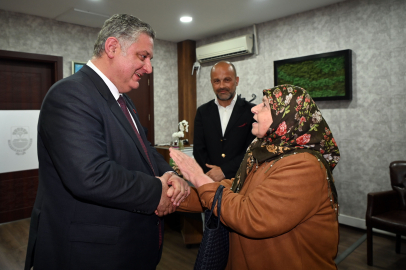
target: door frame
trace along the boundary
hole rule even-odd
[[[25,60],[23,61],[32,62],[42,62],[49,63],[53,64],[54,68],[54,73],[53,75],[55,82],[63,78],[63,57],[58,56],[44,55],[40,54],[28,53],[12,51],[0,50],[0,59]]]
[[[8,194],[5,196],[0,195],[2,202],[8,205],[19,205],[20,207],[9,209],[1,213],[0,214],[0,223],[7,222],[30,217],[36,195],[38,183],[38,169],[30,169],[32,170],[16,171],[12,172],[0,173],[0,185],[3,190],[15,191],[15,194]],[[52,84],[63,78],[63,57],[30,53],[12,51],[0,50],[0,59],[14,60],[18,60],[35,63],[47,63],[53,65],[53,73],[51,76]],[[21,184],[16,186],[13,183],[13,181],[18,179]],[[17,194],[21,195],[23,196],[18,196]]]

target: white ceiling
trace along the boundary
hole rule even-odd
[[[151,25],[156,32],[158,39],[176,42],[187,40],[199,40],[214,35],[223,33],[264,22],[344,1],[345,0],[142,0],[21,0],[1,0],[0,9],[33,15],[86,26],[101,28],[105,20],[113,14],[122,13],[132,14]],[[187,24],[181,23],[179,19],[185,15],[193,17],[193,21]]]

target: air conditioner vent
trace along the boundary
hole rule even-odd
[[[252,35],[246,35],[231,39],[210,44],[206,45],[196,48],[196,56],[198,61],[202,63],[207,62],[229,58],[242,55],[253,54],[253,39]]]

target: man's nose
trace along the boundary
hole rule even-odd
[[[150,60],[148,58],[145,62],[144,67],[143,67],[147,74],[153,73],[152,72],[152,64]]]

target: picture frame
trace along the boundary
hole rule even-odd
[[[85,65],[86,65],[86,62],[82,62],[72,61],[72,74],[76,73],[78,71]]]
[[[349,49],[344,50],[331,52],[300,57],[274,61],[274,81],[275,85],[290,84],[298,86],[307,90],[314,101],[323,100],[352,100],[352,51]]]

